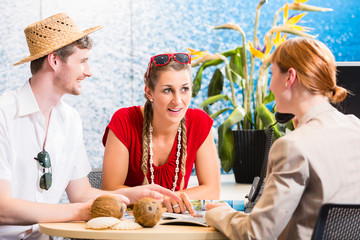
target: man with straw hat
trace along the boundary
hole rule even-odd
[[[24,30],[30,55],[13,65],[17,65],[31,61],[30,65],[32,77],[20,88],[0,96],[0,239],[48,239],[48,237],[38,233],[37,222],[58,222],[76,220],[88,220],[90,216],[90,208],[93,201],[99,195],[112,193],[118,194],[125,203],[133,203],[138,199],[145,196],[149,196],[162,199],[162,194],[168,195],[176,200],[181,200],[169,190],[153,185],[125,189],[109,192],[92,188],[87,177],[91,169],[82,139],[82,126],[79,114],[60,99],[65,94],[79,95],[81,91],[81,84],[84,79],[92,75],[88,62],[92,41],[87,35],[100,29],[101,25],[82,32],[68,15],[61,13],[30,25]],[[71,204],[59,204],[62,194],[65,189]]]

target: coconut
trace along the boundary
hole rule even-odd
[[[121,199],[118,197],[114,195],[102,195],[98,197],[97,197],[93,203],[91,209],[91,214],[92,218],[101,217],[112,217],[116,218],[121,219],[124,213],[124,205]]]
[[[153,198],[148,197],[144,197],[136,202],[134,205],[133,210],[133,214],[136,221],[137,222],[141,225],[145,227],[152,227],[156,225],[159,221],[162,215],[163,210],[161,202]]]

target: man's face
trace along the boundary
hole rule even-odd
[[[68,94],[77,95],[81,94],[82,80],[92,75],[88,62],[89,56],[89,49],[81,49],[75,46],[74,45],[74,50],[73,54],[68,57],[65,62],[60,59],[59,63],[60,65],[55,84],[58,88],[61,94]]]

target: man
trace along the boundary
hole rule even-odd
[[[20,61],[16,65],[31,61],[31,69],[32,77],[19,89],[3,94],[0,98],[0,239],[49,239],[38,231],[36,223],[43,222],[55,222],[90,219],[90,210],[93,199],[102,194],[109,193],[118,194],[126,204],[133,203],[140,198],[146,196],[162,199],[162,193],[177,200],[181,199],[170,191],[155,185],[150,185],[133,188],[122,189],[110,192],[91,188],[87,175],[91,170],[83,142],[81,121],[78,113],[72,108],[60,100],[63,95],[67,94],[80,95],[82,80],[92,75],[88,62],[92,41],[87,35],[100,29],[100,26],[81,31],[67,14],[61,13],[30,25],[24,30],[30,52],[30,56]],[[71,204],[58,204],[60,200],[65,189]]]

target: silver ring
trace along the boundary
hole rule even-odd
[[[173,209],[177,207],[179,207],[179,205],[173,205],[172,207]]]

